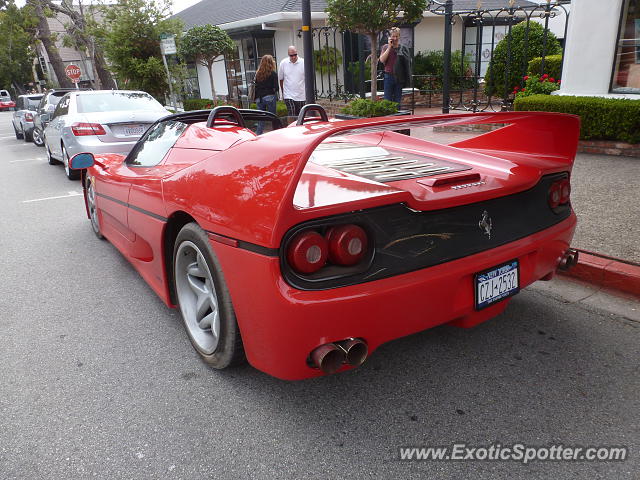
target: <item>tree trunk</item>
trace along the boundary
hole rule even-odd
[[[369,34],[371,46],[371,100],[376,101],[377,99],[377,66],[378,62],[377,49],[377,34]]]
[[[209,63],[205,65],[207,66],[209,75],[212,93],[213,106],[215,107],[217,105],[216,100],[216,93],[213,79],[213,75],[212,71],[213,67],[213,63]]]
[[[34,9],[39,22],[37,29],[36,38],[41,41],[49,58],[49,61],[56,75],[60,87],[69,88],[73,88],[73,85],[64,72],[64,65],[57,49],[51,38],[51,33],[49,28],[47,19],[44,15],[42,5],[39,0],[27,0],[27,4],[31,5]]]

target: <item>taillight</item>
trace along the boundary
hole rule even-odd
[[[555,182],[550,186],[548,196],[548,203],[551,209],[555,209],[560,205],[568,203],[570,199],[571,188],[569,179],[565,179],[559,180]]]
[[[296,235],[288,246],[287,257],[289,263],[293,269],[300,273],[308,274],[316,272],[325,265],[328,254],[327,242],[323,236],[314,231],[305,231]]]
[[[326,238],[328,243],[328,251],[329,261],[334,264],[346,266],[351,266],[360,262],[366,254],[368,243],[367,234],[361,227],[354,225],[343,225],[341,226],[333,227],[328,230],[326,234]]]
[[[33,122],[33,120],[34,118],[32,113],[25,113],[25,120],[28,122]]]
[[[72,132],[76,136],[99,135],[105,135],[106,132],[101,124],[95,123],[89,123],[80,122],[74,123],[71,127]]]
[[[570,181],[567,179],[565,179],[560,182],[560,204],[564,204],[569,202],[570,198],[571,188]]]

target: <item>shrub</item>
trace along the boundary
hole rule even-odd
[[[522,89],[518,86],[514,86],[513,94],[518,97],[522,97],[541,94],[548,95],[560,88],[560,81],[546,74],[540,76],[534,75],[523,77],[524,85]]]
[[[336,75],[339,66],[342,65],[342,55],[340,51],[334,47],[330,47],[326,45],[319,50],[315,50],[313,56],[314,58],[315,70],[322,75],[330,73]]]
[[[634,144],[640,142],[640,101],[636,100],[592,97],[582,97],[551,95],[536,95],[516,98],[514,105],[515,110],[522,111],[543,111],[568,113],[578,115],[581,120],[580,138],[586,140],[613,140],[622,141]]]
[[[425,89],[441,91],[443,84],[442,77],[444,66],[444,50],[435,50],[431,51],[418,52],[413,61],[413,75],[432,75],[436,78],[416,78],[414,87],[421,89]],[[474,78],[464,78],[474,75],[470,55],[463,55],[462,51],[458,50],[452,52],[450,74],[450,89],[457,90],[473,88],[474,84]]]
[[[548,74],[548,76],[557,79],[561,79],[562,59],[562,55],[550,55],[545,57],[544,72],[541,72],[542,61],[542,57],[536,57],[529,61],[527,72],[529,76],[534,75]]]
[[[495,48],[485,76],[485,94],[490,95],[502,95],[515,85],[519,85],[520,80],[529,61],[535,57],[542,56],[544,49],[544,40],[545,30],[543,26],[535,22],[521,22],[513,27],[510,33],[499,42]],[[547,42],[545,55],[557,55],[562,53],[561,46],[553,33],[547,31]],[[527,45],[525,49],[525,37],[529,28]],[[507,50],[510,41],[510,58],[507,57]],[[508,66],[509,74],[505,82],[505,76]]]
[[[361,117],[374,117],[390,115],[398,112],[398,103],[387,100],[380,100],[374,101],[370,99],[365,99],[359,98],[349,103],[346,107],[342,109],[342,112],[346,114]]]
[[[212,108],[213,100],[211,99],[185,99],[183,103],[185,111],[198,110],[206,109],[208,108]]]

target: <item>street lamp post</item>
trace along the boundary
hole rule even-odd
[[[302,29],[304,53],[305,88],[306,104],[311,104],[315,103],[315,77],[313,57],[312,37],[311,30],[311,13],[310,0],[302,0]]]

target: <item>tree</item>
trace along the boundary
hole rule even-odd
[[[217,26],[210,25],[194,26],[182,37],[179,51],[181,56],[186,59],[194,59],[200,64],[207,67],[212,90],[212,94],[214,102],[216,101],[216,93],[213,78],[212,70],[215,62],[223,60],[225,54],[232,52],[235,46],[233,41],[226,32]]]
[[[0,12],[0,85],[4,88],[11,86],[21,94],[24,90],[24,84],[29,82],[32,78],[32,66],[35,55],[34,42],[35,18],[23,9],[18,8],[11,2],[4,5],[5,9]]]
[[[539,23],[525,21],[513,27],[510,33],[505,36],[495,47],[490,63],[485,76],[485,93],[490,96],[495,94],[507,96],[515,86],[521,85],[521,78],[526,74],[528,62],[535,57],[562,54],[562,49],[557,39],[553,33],[547,30],[546,50],[545,46],[545,28]]]
[[[377,97],[377,83],[376,79],[378,58],[377,53],[378,46],[377,44],[378,34],[400,23],[412,23],[420,20],[426,7],[426,0],[327,0],[328,23],[343,30],[354,32],[368,36],[371,43],[371,54],[372,58],[371,67],[371,96],[374,101]]]
[[[153,0],[118,0],[117,4],[106,5],[102,8],[103,22],[95,28],[97,43],[102,46],[121,87],[143,90],[158,98],[162,98],[168,89],[168,85],[160,50],[160,35],[166,33],[178,36],[182,29],[182,21],[175,19],[168,19],[170,2],[163,0],[157,2]]]
[[[44,7],[56,13],[60,13],[68,17],[70,21],[64,25],[68,36],[64,39],[66,47],[70,47],[75,49],[83,55],[87,56],[91,59],[96,87],[108,89],[115,88],[115,84],[107,67],[101,47],[97,45],[93,37],[92,27],[96,25],[91,13],[85,14],[85,8],[81,0],[78,1],[77,8],[73,6],[71,0],[63,0],[59,3],[55,3],[51,0],[38,0]],[[91,11],[95,9],[92,6]]]
[[[50,63],[58,80],[60,86],[66,88],[72,88],[73,84],[66,76],[64,69],[64,64],[61,58],[50,31],[47,18],[45,14],[45,10],[40,0],[26,0],[26,6],[32,10],[34,16],[39,20],[34,32],[35,38],[41,42],[47,54]]]

